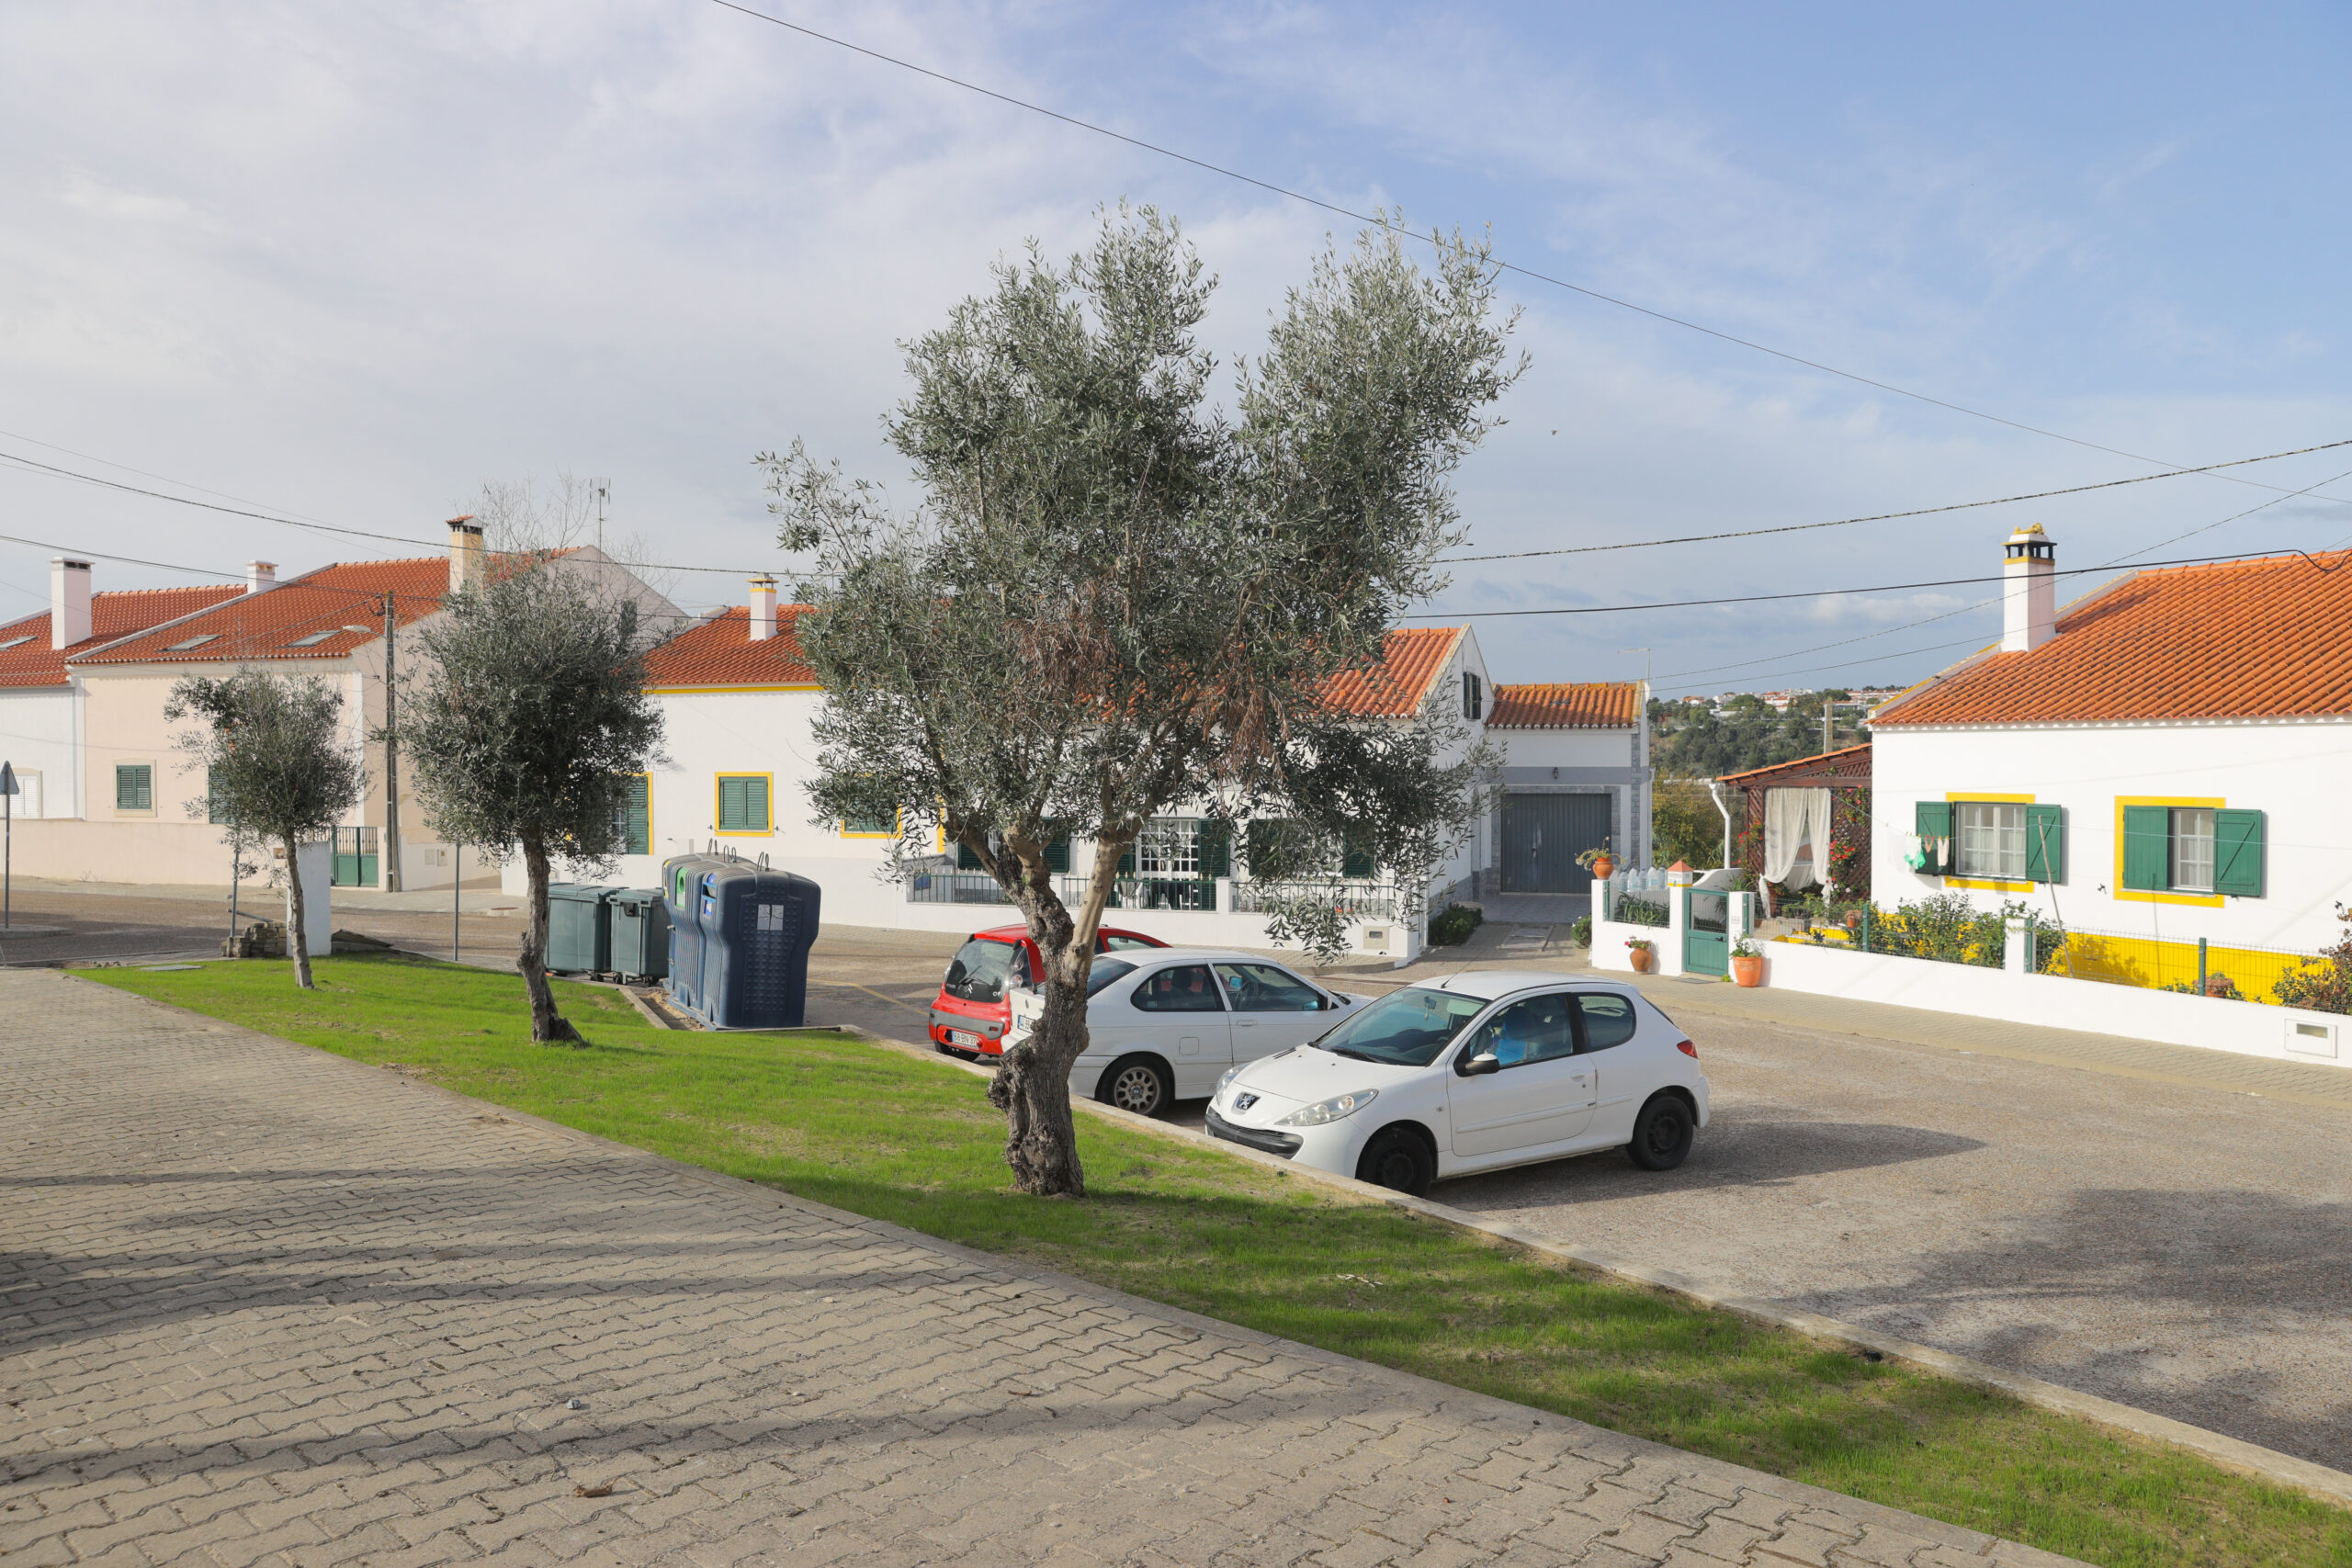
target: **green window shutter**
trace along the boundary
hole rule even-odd
[[[1375,874],[1376,868],[1369,840],[1351,830],[1346,837],[1343,847],[1341,872],[1343,877],[1354,879],[1370,878]]]
[[[228,820],[214,780],[209,768],[207,773],[207,818],[209,825],[225,825]]]
[[[755,831],[764,831],[770,828],[769,797],[769,781],[763,777],[745,779],[748,828]]]
[[[1221,820],[1203,820],[1198,827],[1199,875],[1205,880],[1231,875],[1231,823]]]
[[[1270,820],[1253,820],[1247,825],[1245,844],[1252,876],[1264,875],[1260,866],[1270,863],[1279,840],[1280,824]]]
[[[983,869],[978,854],[959,840],[956,845],[957,870],[962,871],[979,871]]]
[[[2065,880],[2063,807],[2055,806],[2030,805],[2026,809],[2028,879],[2038,884],[2064,884]]]
[[[1118,863],[1117,874],[1121,876],[1132,876],[1136,874],[1136,851],[1132,845],[1122,854]]]
[[[2265,896],[2265,813],[2250,810],[2216,810],[2215,815],[2215,857],[2214,887],[2217,893],[2245,897]]]
[[[747,789],[750,781],[741,777],[720,778],[718,788],[718,829],[722,831],[743,831],[749,829]]]
[[[1055,874],[1068,874],[1070,868],[1070,843],[1069,836],[1065,834],[1052,840],[1046,848],[1046,855],[1048,872]]]
[[[1915,832],[1923,840],[1942,840],[1946,847],[1940,855],[1930,848],[1927,863],[1921,868],[1925,874],[1939,875],[1947,874],[1952,862],[1956,859],[1956,848],[1951,843],[1953,837],[1953,807],[1949,801],[1921,801],[1915,805]]]
[[[2169,888],[2170,810],[2165,807],[2124,807],[2122,812],[2124,840],[2121,885],[2125,889],[2160,891]]]
[[[631,775],[628,782],[623,810],[624,853],[641,855],[650,853],[650,779],[646,774]]]
[[[122,764],[117,766],[117,810],[143,811],[153,809],[153,793],[152,766],[148,764]]]

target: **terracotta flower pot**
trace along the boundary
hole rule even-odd
[[[1636,973],[1647,974],[1652,971],[1655,962],[1655,951],[1648,949],[1631,949],[1630,955],[1633,967]]]
[[[1602,857],[1593,861],[1590,870],[1596,881],[1604,881],[1614,873],[1614,861],[1607,857]]]
[[[1764,961],[1761,955],[1732,956],[1730,964],[1736,983],[1742,987],[1758,987],[1762,984]]]

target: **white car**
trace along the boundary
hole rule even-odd
[[[1227,950],[1162,948],[1099,954],[1092,960],[1087,1021],[1091,1042],[1069,1079],[1071,1091],[1145,1115],[1164,1115],[1175,1100],[1205,1098],[1230,1067],[1297,1046],[1332,1028],[1334,1015],[1362,1010],[1363,999],[1318,987],[1285,966],[1257,954]],[[1030,1030],[1042,1011],[1042,997],[1034,991],[1013,992],[1007,1049]]]
[[[1211,1134],[1337,1173],[1419,1195],[1436,1179],[1621,1146],[1643,1168],[1664,1171],[1680,1164],[1709,1115],[1709,1089],[1692,1043],[1658,1009],[1630,986],[1538,973],[1461,973],[1363,1004],[1310,1044],[1237,1066],[1218,1086],[1205,1117]]]

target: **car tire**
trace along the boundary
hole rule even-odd
[[[1094,1097],[1100,1101],[1148,1118],[1166,1115],[1174,1101],[1173,1076],[1166,1064],[1155,1055],[1136,1055],[1116,1059],[1099,1078]]]
[[[1695,1118],[1690,1105],[1678,1094],[1663,1091],[1652,1097],[1638,1115],[1626,1152],[1635,1165],[1646,1170],[1664,1171],[1678,1168],[1687,1158],[1695,1136]]]
[[[1434,1158],[1426,1142],[1408,1127],[1392,1125],[1374,1134],[1360,1156],[1355,1175],[1359,1180],[1417,1196],[1425,1196],[1436,1175]]]

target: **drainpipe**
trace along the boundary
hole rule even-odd
[[[1724,835],[1723,865],[1727,868],[1731,865],[1732,851],[1732,825],[1727,805],[1722,793],[1720,781],[1711,777],[1708,782],[1711,796],[1724,820]]]

